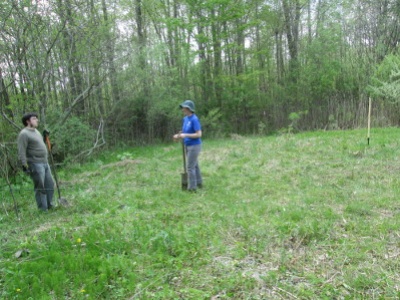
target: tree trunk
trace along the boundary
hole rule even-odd
[[[284,17],[284,22],[288,44],[290,58],[289,65],[289,71],[291,72],[293,80],[296,80],[296,74],[298,63],[298,54],[299,34],[300,16],[301,8],[299,0],[282,0],[282,4]]]

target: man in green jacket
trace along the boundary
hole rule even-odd
[[[41,134],[37,129],[39,122],[37,113],[27,113],[22,118],[22,122],[25,127],[19,134],[17,142],[18,146],[18,152],[19,158],[22,164],[23,171],[28,174],[29,174],[33,181],[34,185],[35,196],[38,208],[43,211],[53,208],[54,182],[52,176],[50,167],[48,163],[48,151]]]

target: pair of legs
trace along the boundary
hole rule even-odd
[[[202,186],[202,178],[198,162],[198,157],[201,151],[201,144],[197,144],[199,145],[194,145],[186,146],[187,165],[188,179],[188,190],[192,190],[193,191]]]
[[[29,166],[30,170],[30,174],[34,184],[35,197],[39,210],[46,211],[54,206],[52,201],[54,193],[54,183],[51,172],[50,166],[46,163],[31,163]]]

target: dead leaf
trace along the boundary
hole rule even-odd
[[[20,258],[24,256],[29,255],[29,250],[27,249],[20,249],[22,250],[18,250],[15,254],[15,257],[18,258]]]

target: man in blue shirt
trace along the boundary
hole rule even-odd
[[[195,106],[192,100],[186,100],[178,106],[181,108],[184,115],[183,122],[182,131],[173,137],[175,141],[182,139],[184,143],[186,151],[187,162],[188,182],[188,191],[196,192],[197,188],[202,188],[202,178],[198,162],[198,157],[201,151],[201,146],[202,142],[201,139],[202,133],[201,126],[200,122],[198,118],[195,114]]]

